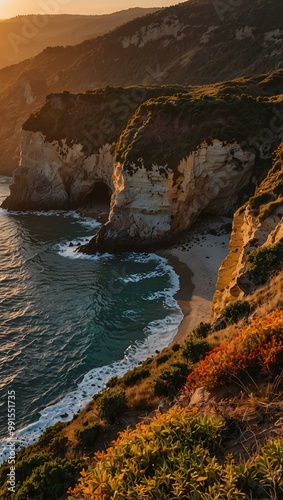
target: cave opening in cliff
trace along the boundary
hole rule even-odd
[[[101,209],[105,211],[109,212],[110,204],[112,193],[111,189],[109,187],[106,183],[102,181],[97,181],[94,185],[92,190],[86,196],[83,201],[83,207],[86,209]]]

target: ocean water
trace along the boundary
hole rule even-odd
[[[167,345],[174,337],[183,316],[174,296],[179,287],[178,276],[165,260],[154,254],[126,254],[120,257],[107,254],[98,256],[84,256],[75,252],[76,243],[88,241],[100,225],[92,219],[83,218],[74,212],[24,213],[13,213],[0,209],[0,367],[1,371],[0,388],[0,449],[3,459],[7,454],[7,392],[13,390],[16,394],[16,440],[18,447],[34,442],[46,427],[59,420],[66,421],[86,405],[113,375],[122,375],[128,370]],[[0,204],[9,192],[9,178],[0,177]]]

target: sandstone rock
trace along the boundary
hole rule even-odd
[[[209,144],[204,141],[199,147],[180,162],[177,169],[178,175],[177,179],[167,165],[152,164],[151,169],[146,169],[142,159],[136,164],[132,164],[132,170],[125,169],[123,163],[117,162],[114,167],[113,182],[114,190],[108,223],[101,229],[96,237],[88,246],[84,247],[84,251],[92,253],[96,251],[102,252],[107,250],[118,251],[139,249],[172,242],[179,234],[190,226],[203,211],[225,215],[229,215],[235,208],[239,190],[247,183],[254,165],[255,155],[249,151],[243,151],[237,142],[227,143],[215,139]],[[241,170],[236,165],[236,160],[241,163]]]
[[[19,168],[15,170],[11,188],[11,194],[5,201],[3,206],[13,210],[19,210],[34,209],[38,210],[53,209],[67,209],[79,206],[92,191],[97,182],[104,182],[112,193],[113,187],[112,179],[113,167],[113,145],[109,144],[102,146],[96,154],[85,156],[82,145],[78,143],[69,148],[64,141],[48,143],[41,132],[33,132],[22,130],[21,159]]]
[[[271,246],[279,242],[283,236],[283,223],[282,218],[283,206],[282,197],[276,200],[272,199],[275,204],[274,210],[263,217],[259,217],[258,212],[252,209],[250,203],[240,209],[235,213],[230,243],[229,254],[220,267],[215,295],[214,294],[211,322],[215,321],[219,316],[226,305],[231,302],[238,300],[243,300],[245,296],[255,291],[256,285],[250,279],[249,273],[247,271],[247,258],[250,253],[260,247]],[[276,166],[270,170],[267,176],[257,190],[257,196],[267,193],[271,194],[271,199],[275,197],[273,190],[276,181],[282,174],[282,161],[275,159]]]

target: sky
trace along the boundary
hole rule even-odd
[[[181,0],[109,0],[105,1],[97,0],[0,0],[0,19],[9,18],[17,15],[32,14],[62,14],[66,13],[75,14],[101,14],[108,13],[139,6],[140,7],[164,7],[176,4],[181,2]]]

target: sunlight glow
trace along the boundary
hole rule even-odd
[[[14,17],[18,15],[37,14],[62,14],[66,13],[75,14],[86,14],[91,15],[108,13],[136,7],[164,7],[180,3],[180,0],[110,0],[107,2],[103,3],[99,0],[24,0],[0,0],[0,17],[1,19]]]

